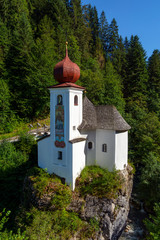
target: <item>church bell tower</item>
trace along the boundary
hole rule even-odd
[[[59,176],[65,179],[65,182],[70,185],[72,189],[74,189],[76,176],[77,177],[85,165],[85,160],[84,147],[85,141],[83,141],[83,138],[78,130],[78,126],[82,123],[82,96],[84,88],[75,84],[75,82],[79,79],[80,75],[80,69],[77,64],[73,63],[68,56],[67,42],[66,45],[66,56],[61,62],[57,63],[54,69],[54,76],[58,83],[57,85],[51,86],[49,87],[50,93],[50,132],[49,143],[50,149],[46,150],[46,160],[40,154],[41,150],[38,151],[38,162],[40,167],[47,168],[48,173],[54,173]],[[39,145],[45,141],[41,140]],[[79,155],[80,150],[82,152]],[[44,152],[44,146],[43,149]]]

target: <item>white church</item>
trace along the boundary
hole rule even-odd
[[[75,82],[80,78],[80,70],[78,66],[69,59],[67,47],[66,45],[66,57],[61,62],[57,63],[54,69],[54,77],[59,83],[56,85],[49,87],[50,93],[50,135],[45,137],[38,141],[38,166],[46,170],[50,173],[54,173],[64,179],[67,184],[70,185],[73,191],[75,187],[75,181],[85,166],[92,165],[98,165],[103,168],[107,168],[111,172],[113,169],[122,170],[127,166],[128,156],[128,131],[130,127],[114,106],[110,105],[100,106],[94,106],[90,100],[85,96],[83,99],[84,88],[75,84]]]

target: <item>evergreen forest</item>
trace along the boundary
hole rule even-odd
[[[99,17],[95,6],[87,5],[82,5],[81,0],[0,0],[0,135],[14,131],[21,122],[29,123],[38,119],[46,119],[49,115],[49,92],[47,87],[56,84],[53,74],[54,65],[65,57],[65,42],[68,41],[69,58],[80,66],[81,74],[77,84],[86,88],[86,96],[96,105],[114,104],[118,110],[131,127],[129,134],[129,162],[135,166],[137,182],[136,190],[139,197],[144,203],[146,208],[152,215],[145,223],[149,233],[147,239],[160,239],[160,123],[160,50],[155,49],[148,59],[138,36],[131,36],[129,40],[119,35],[118,24],[115,18],[109,23],[103,10]],[[36,155],[35,144],[30,138],[30,145],[23,135],[22,141],[15,146],[10,143],[4,143],[0,147],[0,213],[4,209],[14,211],[19,203],[20,190],[16,190],[22,186],[24,174],[24,169],[29,169],[31,165],[36,165],[36,161],[31,161]],[[0,233],[7,217],[8,211],[0,222]],[[16,184],[13,193],[10,181]],[[19,233],[18,239],[26,239]],[[16,177],[17,171],[20,171],[18,181]],[[15,199],[11,204],[9,198]],[[16,239],[12,236],[5,239]],[[10,218],[14,218],[15,214]]]

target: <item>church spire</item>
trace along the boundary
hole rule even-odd
[[[67,48],[68,42],[66,42],[66,55],[64,59],[61,62],[57,63],[54,69],[54,76],[56,80],[60,83],[74,83],[79,79],[80,75],[80,70],[79,66],[71,61],[68,56],[68,46]]]

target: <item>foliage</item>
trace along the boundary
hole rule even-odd
[[[151,151],[145,159],[145,165],[142,170],[140,178],[140,181],[139,190],[141,198],[145,203],[148,208],[152,210],[153,204],[154,203],[160,201],[160,194],[159,190],[160,186],[160,159],[157,159],[157,158]]]
[[[160,118],[160,110],[159,112],[160,106],[160,51],[158,50],[154,50],[152,56],[149,58],[148,63],[148,70],[149,74],[148,89],[148,107],[150,111],[154,111]]]
[[[120,76],[118,75],[113,66],[110,60],[109,59],[106,63],[106,65],[104,77],[104,103],[102,104],[110,104],[116,106],[116,107],[121,114],[125,113],[124,112],[125,102],[123,96],[121,80]]]
[[[11,221],[14,216],[12,215],[15,215],[17,210],[20,203],[20,198],[23,188],[23,184],[25,175],[27,170],[36,163],[36,159],[32,157],[36,155],[35,152],[35,143],[31,142],[30,144],[28,141],[28,145],[32,145],[30,153],[23,148],[23,152],[17,147],[12,143],[5,141],[0,144],[0,194],[1,198],[0,205],[0,210],[1,210],[6,207],[11,210]]]
[[[48,211],[40,211],[35,208],[33,208],[29,210],[31,211],[25,212],[25,214],[21,220],[21,228],[24,228],[26,231],[26,235],[32,240],[44,239],[47,237],[50,239],[64,240],[69,239],[74,236],[75,232],[80,238],[80,239],[84,240],[95,235],[95,232],[98,231],[99,227],[99,222],[93,218],[90,219],[90,223],[84,222],[86,221],[81,220],[75,212],[67,212],[65,209],[53,211],[54,212]]]
[[[8,220],[9,219],[10,211],[8,211],[6,212],[4,208],[3,210],[0,214],[0,240],[27,240],[28,238],[27,236],[26,238],[25,232],[21,234],[20,230],[19,228],[16,234],[11,231],[7,231],[7,229],[3,229],[5,224]]]
[[[104,103],[103,102],[104,91],[103,88],[103,82],[102,80],[103,76],[97,61],[95,59],[89,58],[85,65],[85,69],[81,71],[81,78],[80,80],[84,87],[86,87],[87,95],[90,100],[96,105]]]
[[[110,172],[106,169],[103,169],[98,166],[86,166],[82,171],[80,176],[77,180],[76,185],[77,190],[79,191],[82,196],[84,196],[88,194],[102,198],[102,197],[111,198],[115,198],[118,196],[118,192],[121,188],[122,181],[119,176],[117,171]]]
[[[0,133],[6,133],[12,131],[15,126],[17,126],[17,122],[16,117],[14,113],[10,108],[10,94],[8,86],[6,82],[2,79],[0,79],[0,120],[1,124],[0,125]]]
[[[37,195],[41,197],[44,194],[51,194],[51,205],[54,206],[55,209],[64,209],[70,204],[72,196],[72,192],[70,188],[66,185],[62,184],[60,178],[52,174],[53,175],[48,174],[47,172],[42,169],[38,168],[35,167],[28,172],[28,174],[33,184],[34,189],[38,190],[37,191]]]
[[[23,152],[23,153],[30,154],[32,150],[33,146],[37,145],[36,144],[36,141],[34,137],[35,136],[33,136],[30,134],[26,134],[22,133],[21,135],[20,133],[20,137],[17,145],[19,150]]]
[[[85,87],[89,98],[95,105],[104,104],[114,104],[131,126],[129,134],[129,157],[136,167],[136,172],[139,176],[141,197],[151,208],[151,202],[159,202],[159,189],[160,135],[160,54],[159,50],[155,50],[150,58],[146,62],[146,53],[137,35],[129,39],[119,36],[117,23],[114,18],[109,24],[103,11],[99,20],[96,7],[89,5],[82,6],[81,0],[11,0],[1,0],[0,5],[0,118],[0,139],[12,137],[28,131],[28,125],[30,121],[36,127],[36,119],[48,116],[49,110],[49,94],[47,87],[56,83],[53,74],[54,65],[65,57],[65,40],[69,42],[68,46],[70,59],[78,64],[81,69],[81,77],[77,83]],[[12,209],[18,209],[24,176],[27,170],[36,163],[36,144],[29,136],[22,136],[20,142],[16,144],[4,143],[0,144],[0,194],[1,198],[0,209],[6,207],[11,210],[11,219],[13,214]],[[61,209],[62,195],[69,196],[67,189],[60,184],[60,189],[53,201]],[[39,186],[40,181],[37,176],[37,187],[42,192],[48,181],[48,177],[42,176],[43,180]],[[82,184],[82,193],[91,192],[91,186],[84,181],[88,190],[84,190]],[[97,190],[98,178],[95,184],[95,194],[101,195],[100,190]],[[109,175],[114,184],[115,179]],[[109,179],[103,175],[102,179]],[[110,190],[110,185],[105,187]]]
[[[24,134],[28,134],[26,133],[30,131],[28,130],[32,130],[32,128],[29,127],[30,123],[33,127],[34,130],[35,129],[37,128],[37,122],[41,124],[42,127],[45,124],[49,126],[50,122],[50,119],[48,118],[44,119],[35,119],[35,121],[29,122],[25,122],[19,119],[16,126],[14,126],[13,132],[1,134],[0,136],[0,140],[2,140],[17,136],[23,135]]]
[[[4,141],[0,146],[0,169],[1,173],[0,176],[2,176],[6,174],[11,171],[13,172],[16,168],[20,166],[27,161],[27,155],[26,155],[19,151],[17,151],[15,147],[12,143]]]
[[[150,218],[149,219],[145,219],[145,221],[144,222],[148,232],[149,232],[149,235],[147,235],[146,239],[151,240],[158,240],[160,237],[160,205],[158,202],[156,205],[155,203],[154,210],[154,215],[150,215]]]

